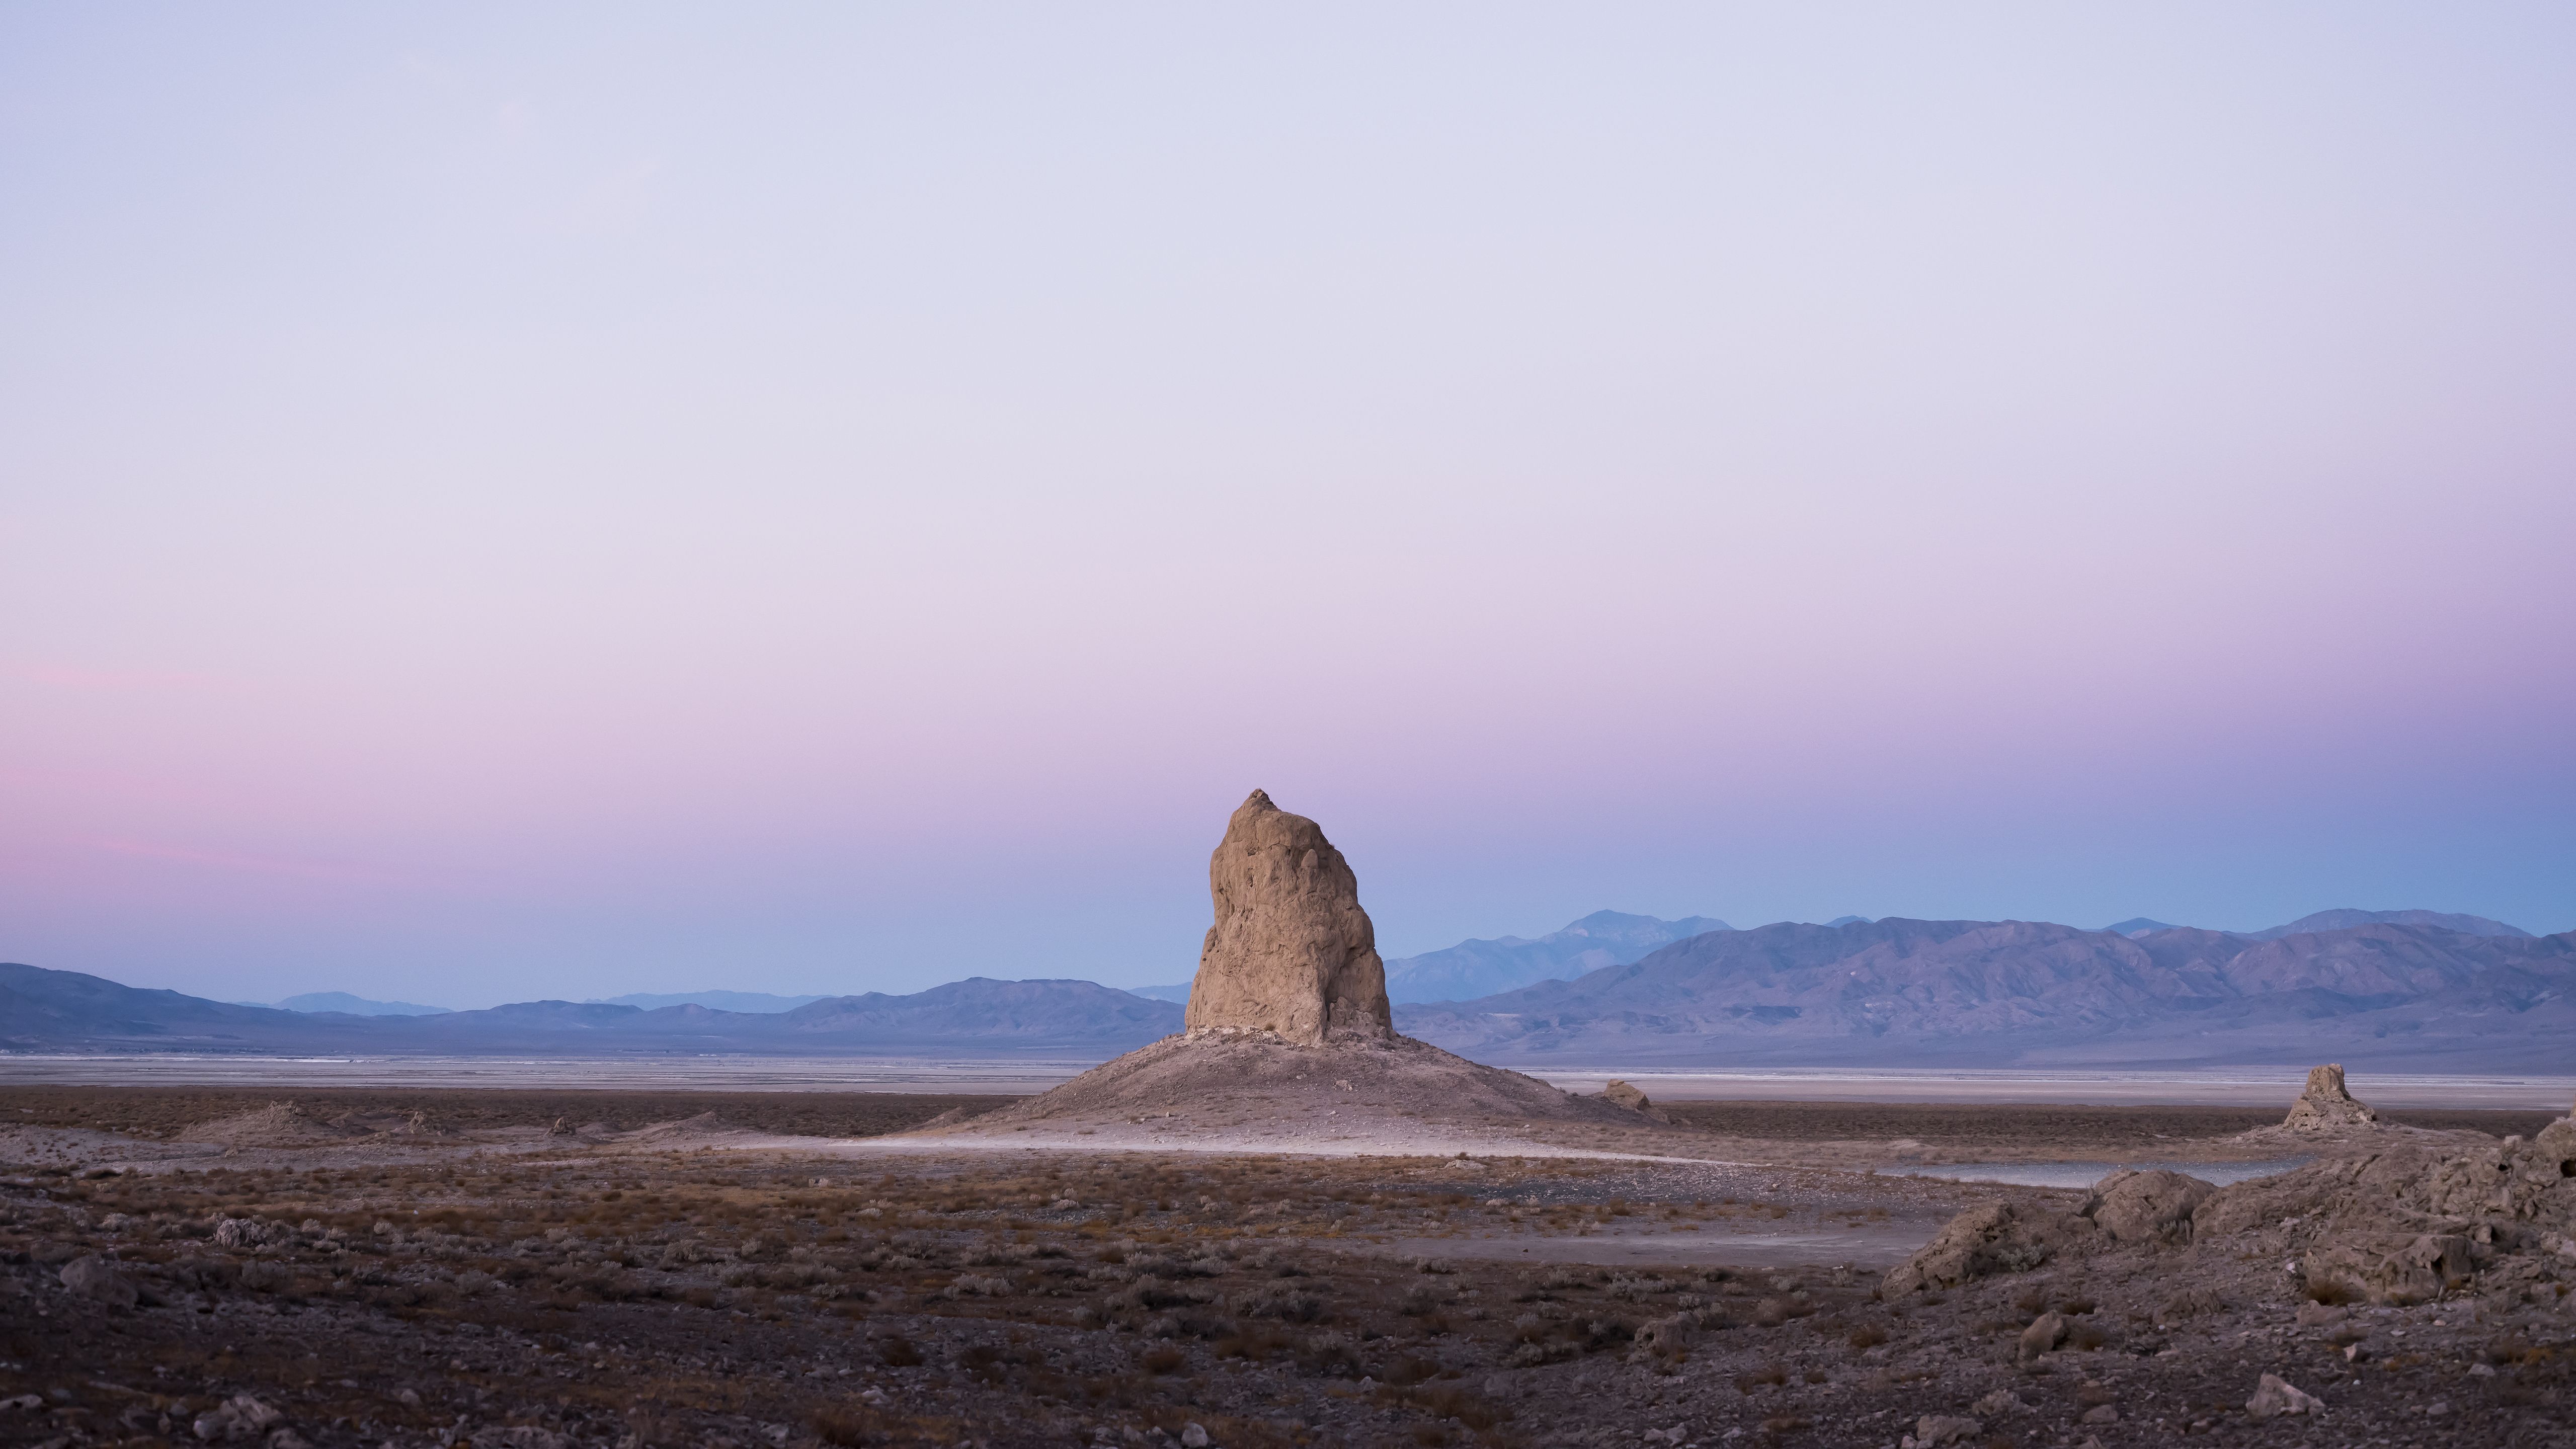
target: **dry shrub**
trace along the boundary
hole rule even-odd
[[[1170,1374],[1184,1367],[1187,1362],[1187,1354],[1179,1348],[1166,1345],[1147,1350],[1139,1359],[1140,1366],[1149,1373],[1160,1376]]]
[[[1855,1351],[1862,1351],[1886,1343],[1888,1336],[1884,1330],[1874,1325],[1865,1325],[1852,1331],[1845,1340]]]
[[[1781,1386],[1788,1382],[1788,1376],[1784,1368],[1776,1364],[1766,1364],[1737,1375],[1734,1382],[1739,1391],[1749,1395],[1762,1385]]]
[[[817,1411],[809,1421],[809,1427],[823,1443],[845,1449],[854,1449],[872,1442],[872,1417],[853,1410],[833,1407]]]
[[[2360,1296],[2348,1282],[2334,1277],[2306,1279],[2303,1289],[2306,1296],[2317,1303],[2327,1305],[2341,1305],[2358,1301]]]
[[[918,1346],[903,1335],[889,1335],[876,1341],[876,1347],[881,1362],[890,1367],[914,1367],[923,1363],[923,1356]]]

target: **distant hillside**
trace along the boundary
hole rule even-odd
[[[342,992],[319,992],[289,997],[275,1004],[280,1009],[302,1013],[328,1012],[364,1016],[417,1016],[443,1014],[451,1008],[408,1003],[370,1000]]]
[[[1589,915],[1556,932],[1534,939],[1511,937],[1466,941],[1450,948],[1385,962],[1389,998],[1399,1003],[1466,1000],[1554,979],[1571,979],[1604,967],[1626,964],[1671,943],[1707,932],[1732,929],[1715,918],[1691,917],[1671,921],[1604,910]]]
[[[2418,910],[2369,911],[2356,909],[2337,909],[2318,912],[2284,925],[2253,933],[2251,938],[2266,941],[2293,935],[2342,930],[2365,925],[2386,924],[2432,927],[2468,935],[2532,939],[2531,933],[2511,925],[2483,917]]]
[[[2310,1061],[2443,1063],[2496,1070],[2564,1070],[2576,1026],[2576,933],[2539,939],[2380,923],[2270,939],[2180,928],[2131,937],[2046,923],[1888,920],[1836,928],[1788,923],[1691,938],[1627,965],[1473,1001],[1399,1008],[1398,1028],[1479,1060],[1624,1068],[1729,1064],[2157,1064]]]
[[[636,993],[601,999],[591,999],[593,1004],[625,1005],[650,1010],[673,1006],[696,1005],[731,1012],[751,1014],[786,1012],[825,998],[818,995],[781,996],[766,993],[724,990],[660,994]]]

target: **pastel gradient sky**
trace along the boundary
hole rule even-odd
[[[2467,910],[2552,932],[2576,916],[2576,10],[2550,5],[1779,6],[95,6],[0,9],[0,957],[239,1000],[326,988],[452,1005],[674,989],[907,990],[968,974],[1184,980],[1206,922],[1205,853],[1250,787],[1320,820],[1353,860],[1388,955],[1557,925],[1599,907],[1759,922],[1854,913],[2262,926],[2333,905]]]

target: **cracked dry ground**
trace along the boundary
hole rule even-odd
[[[1884,1210],[1936,1219],[1999,1190],[1772,1168],[1527,1161],[1219,1159],[1043,1153],[850,1161],[768,1152],[489,1151],[459,1147],[447,1160],[324,1169],[220,1159],[46,1169],[0,1185],[0,1443],[474,1446],[572,1446],[1528,1444],[1896,1445],[1932,1416],[1961,1444],[2568,1444],[2575,1321],[2560,1281],[2404,1309],[2327,1310],[2292,1295],[2274,1243],[2105,1255],[1935,1294],[1879,1302],[1873,1272],[1399,1260],[1371,1239],[1709,1230],[1746,1218],[1813,1226]],[[2325,1415],[2252,1422],[2243,1405],[2267,1371],[2324,1400]],[[2063,1350],[2023,1363],[2016,1342],[2037,1313],[2071,1322]],[[2012,1191],[2035,1208],[2082,1196]]]

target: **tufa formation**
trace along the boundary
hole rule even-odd
[[[2330,1130],[2343,1127],[2374,1124],[2377,1120],[2375,1113],[2348,1092],[2343,1067],[2337,1063],[2311,1068],[2301,1096],[2293,1105],[2282,1126],[2304,1131]]]
[[[1387,1040],[1395,1035],[1371,921],[1358,902],[1355,873],[1313,820],[1280,810],[1264,792],[1256,789],[1233,814],[1209,865],[1215,920],[1207,935],[1187,1008],[1186,1025],[1191,1033],[1228,1030],[1266,1032],[1294,1045]]]

